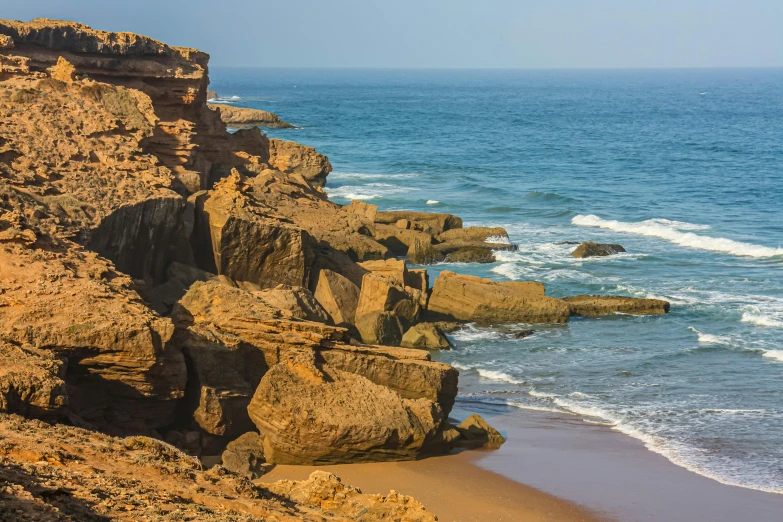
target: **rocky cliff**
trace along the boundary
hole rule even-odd
[[[459,446],[498,446],[502,438],[480,419],[458,428],[447,421],[456,396],[458,371],[431,359],[428,351],[398,347],[449,348],[439,327],[421,322],[428,318],[488,322],[519,321],[563,322],[572,314],[668,312],[668,304],[577,297],[567,301],[547,297],[541,283],[497,283],[444,272],[431,291],[426,270],[410,270],[401,256],[420,262],[486,260],[495,250],[515,247],[486,240],[508,235],[502,228],[463,227],[461,218],[446,214],[387,212],[357,201],[343,207],[329,200],[322,189],[332,165],[311,147],[267,138],[257,128],[228,133],[218,114],[207,106],[208,55],[193,49],[173,47],[139,35],[98,31],[77,23],[41,19],[30,22],[0,21],[0,411],[80,427],[90,432],[0,417],[0,423],[38,431],[38,447],[29,439],[0,444],[0,457],[13,468],[5,493],[48,513],[54,508],[29,490],[43,472],[49,488],[70,488],[65,471],[39,470],[43,446],[73,447],[95,435],[98,446],[118,443],[102,437],[138,437],[121,442],[140,459],[162,459],[186,475],[195,505],[225,510],[227,495],[242,498],[243,513],[264,519],[282,505],[252,500],[268,494],[239,481],[205,495],[203,481],[215,484],[226,468],[207,476],[167,443],[195,455],[217,455],[239,438],[222,461],[244,474],[241,461],[260,473],[259,463],[325,463],[413,459]],[[321,474],[309,482],[268,488],[291,501],[276,519],[327,519],[335,513],[364,520],[430,520],[414,501],[398,496],[369,499]],[[107,458],[83,447],[75,457],[56,457],[85,483],[95,480],[90,461],[107,465]],[[99,512],[112,515],[119,504],[102,502],[104,491],[84,488],[69,499],[69,507],[101,504]],[[312,507],[312,491],[341,498],[327,513],[296,510]],[[128,476],[115,465],[109,474],[118,485]],[[131,495],[148,495],[155,484],[146,482]],[[15,444],[34,447],[34,453],[14,453]]]

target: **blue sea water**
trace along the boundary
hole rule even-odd
[[[274,111],[299,129],[269,131],[270,135],[311,145],[328,155],[334,167],[326,188],[337,203],[363,199],[385,209],[409,209],[456,213],[470,225],[504,225],[520,250],[500,253],[491,265],[437,265],[430,268],[431,278],[444,268],[499,280],[538,280],[546,283],[548,295],[560,296],[587,293],[663,298],[673,303],[667,316],[574,319],[564,326],[534,326],[536,334],[520,341],[491,329],[470,326],[454,334],[455,349],[434,356],[461,369],[460,401],[468,406],[473,401],[572,413],[590,422],[602,422],[640,440],[675,463],[721,482],[783,494],[783,69],[576,71],[389,71],[214,69],[211,86],[230,103]],[[622,243],[629,253],[607,258],[574,260],[569,240]]]

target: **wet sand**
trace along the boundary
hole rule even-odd
[[[427,510],[437,515],[440,521],[448,522],[531,521],[554,522],[600,522],[610,520],[573,503],[542,492],[475,465],[476,460],[483,452],[464,452],[457,454],[411,462],[354,464],[327,466],[277,466],[262,478],[263,483],[284,479],[304,480],[315,469],[332,472],[341,478],[344,483],[360,488],[363,492],[387,494],[391,489],[412,496],[424,504]]]
[[[415,497],[443,521],[551,521],[692,522],[696,521],[727,522],[746,520],[757,522],[780,522],[783,518],[783,496],[722,484],[675,465],[662,456],[647,450],[641,442],[604,426],[586,423],[577,416],[477,405],[469,410],[478,412],[509,439],[500,450],[492,451],[471,451],[413,462],[362,464],[312,467],[278,466],[261,480],[304,479],[314,468],[334,472],[346,483],[371,493],[385,493],[392,489]],[[456,408],[455,418],[464,418],[470,412]]]
[[[500,409],[479,411],[489,422],[503,433],[510,435],[508,442],[497,451],[483,453],[475,464],[554,495],[571,500],[589,508],[610,514],[620,521],[713,522],[735,522],[741,520],[757,522],[779,522],[783,520],[783,495],[725,485],[673,464],[663,456],[646,449],[642,442],[604,426],[586,423],[577,416],[554,414],[534,411]]]

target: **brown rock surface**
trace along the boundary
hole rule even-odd
[[[403,336],[403,327],[399,318],[395,313],[387,311],[377,310],[373,310],[364,313],[356,318],[355,326],[363,342],[368,344],[390,346],[399,346]]]
[[[508,322],[547,323],[559,323],[566,322],[570,313],[569,306],[561,300],[544,296],[544,284],[532,282],[497,282],[473,276],[462,275],[444,270],[435,281],[428,305],[428,316],[436,320],[453,320],[475,322],[486,324]]]
[[[305,481],[282,481],[270,484],[254,483],[221,467],[205,470],[199,461],[160,441],[144,437],[117,438],[77,428],[27,420],[15,415],[0,415],[0,482],[4,486],[0,494],[0,519],[17,521],[108,520],[153,520],[157,521],[194,520],[209,520],[217,522],[306,521],[318,522],[351,520],[432,521],[437,520],[413,499],[393,492],[386,496],[366,494],[343,484],[334,475],[316,471]]]
[[[460,434],[460,439],[457,444],[467,447],[474,448],[482,447],[489,449],[498,449],[506,440],[502,435],[485,421],[482,417],[477,414],[473,414],[458,425],[457,430]]]
[[[404,211],[389,211],[387,212],[378,212],[375,221],[377,223],[389,225],[395,225],[399,220],[403,219],[412,222],[412,229],[423,231],[435,235],[440,234],[448,230],[462,228],[462,219],[456,216],[449,214],[442,214],[422,212]]]
[[[182,342],[188,354],[191,346],[201,347],[205,341],[209,350],[221,350],[227,364],[217,365],[207,361],[207,371],[226,374],[219,385],[238,390],[255,389],[262,376],[289,351],[310,350],[336,368],[361,375],[382,386],[386,386],[409,398],[426,398],[438,402],[446,413],[450,411],[457,392],[457,371],[447,365],[430,361],[428,354],[418,351],[370,346],[358,347],[347,344],[347,333],[344,329],[296,319],[293,314],[271,307],[260,296],[261,292],[252,293],[211,281],[195,283],[174,310],[173,318],[178,327],[189,329],[195,337],[192,345]]]
[[[299,353],[285,359],[275,366],[264,376],[248,409],[252,419],[264,436],[264,454],[268,462],[282,464],[317,464],[410,459],[420,455],[427,439],[435,434],[443,419],[443,412],[437,404],[427,399],[406,399],[384,386],[380,386],[361,376],[332,368],[326,364],[316,365],[314,357],[305,353]],[[308,419],[305,423],[299,422],[300,417]]]
[[[421,291],[404,285],[404,274],[401,282],[397,277],[381,275],[383,273],[369,273],[363,279],[356,312],[356,318],[357,326],[363,315],[373,312],[392,312],[400,321],[405,329],[418,322],[424,297]]]
[[[21,414],[27,417],[56,419],[61,416],[68,405],[68,391],[65,383],[61,378],[64,374],[64,363],[48,351],[20,347],[0,341],[0,412]]]
[[[322,306],[334,324],[339,325],[349,325],[354,323],[360,291],[358,287],[347,278],[329,269],[320,270],[314,297]]]
[[[407,348],[413,348],[433,350],[445,349],[449,349],[451,345],[443,333],[434,323],[420,323],[408,329],[403,336],[400,345]]]
[[[221,456],[222,466],[236,474],[252,480],[262,476],[266,470],[264,466],[265,462],[263,451],[263,437],[257,432],[252,431],[244,434],[228,444]]]
[[[32,249],[16,244],[0,246],[0,337],[14,343],[26,343],[69,361],[64,378],[70,387],[70,408],[87,421],[114,430],[142,432],[169,423],[177,401],[183,396],[186,374],[182,352],[170,342],[174,329],[170,321],[149,310],[132,287],[131,279],[117,273],[110,264],[95,254],[68,243],[48,244],[47,249]]]
[[[581,244],[572,252],[572,256],[576,258],[580,258],[600,256],[607,256],[616,254],[626,252],[625,248],[618,244],[602,244],[591,242],[586,242]]]
[[[324,187],[326,179],[332,167],[327,157],[319,153],[310,147],[294,142],[272,138],[268,140],[269,144],[269,156],[268,163],[272,168],[285,173],[301,175],[312,187]]]
[[[606,315],[619,312],[636,315],[651,315],[668,313],[670,309],[670,303],[664,300],[635,298],[616,296],[581,295],[562,298],[570,307],[572,315],[591,316]]]
[[[444,261],[448,263],[491,263],[495,262],[495,256],[490,248],[483,247],[472,246],[468,247],[463,247],[446,255]]]
[[[239,107],[223,104],[208,104],[209,108],[219,113],[222,121],[230,128],[264,127],[273,128],[293,128],[294,126],[289,123],[284,121],[274,113],[268,111],[243,107]]]

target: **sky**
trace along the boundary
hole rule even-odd
[[[783,0],[274,0],[0,0],[0,17],[23,20],[39,17],[67,19],[82,22],[99,29],[141,33],[174,45],[196,47],[211,54],[213,66],[405,68],[631,68],[670,67],[783,67]]]

